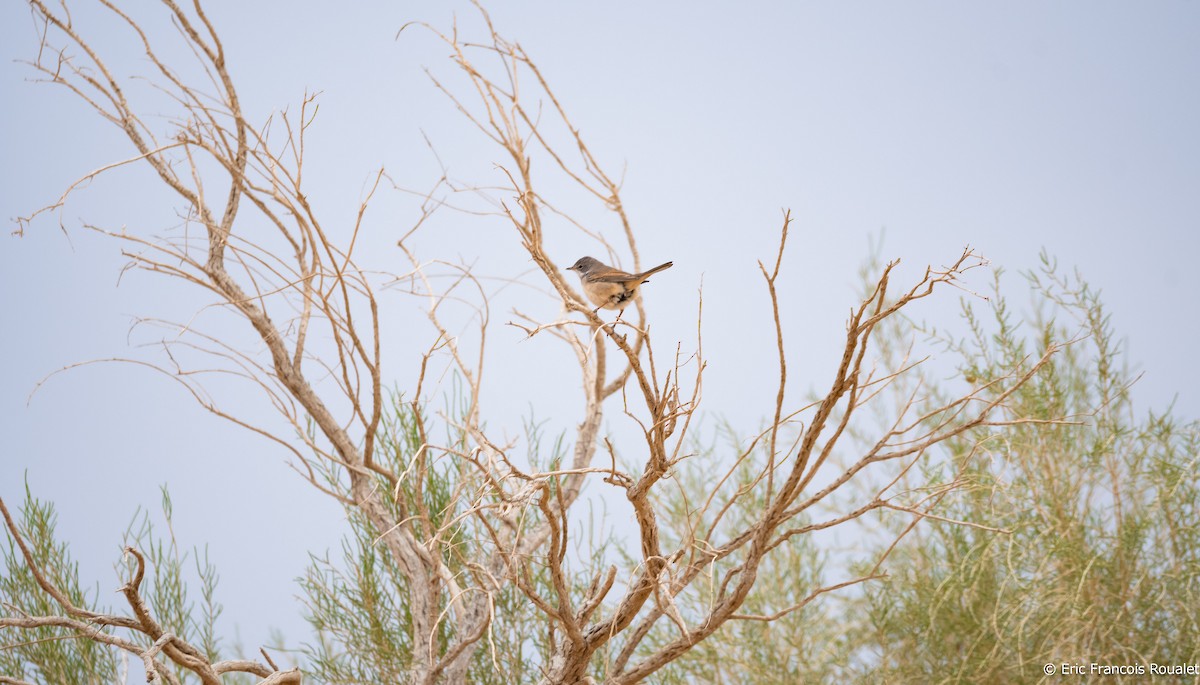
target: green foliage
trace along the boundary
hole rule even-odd
[[[941,515],[1005,529],[1008,534],[940,523],[929,525],[891,566],[891,582],[874,587],[864,599],[872,614],[871,634],[863,636],[863,649],[874,657],[869,679],[891,682],[984,682],[1037,680],[1045,663],[1162,664],[1195,662],[1200,656],[1200,627],[1193,608],[1200,604],[1200,491],[1195,483],[1200,426],[1182,423],[1167,413],[1137,417],[1128,390],[1133,378],[1123,366],[1120,348],[1097,293],[1076,277],[1063,277],[1047,258],[1040,272],[1028,275],[1037,303],[1028,335],[1022,335],[1001,296],[990,306],[990,327],[968,306],[972,335],[948,346],[960,356],[960,373],[986,382],[1031,351],[1037,353],[1055,339],[1079,338],[1015,398],[1014,414],[1049,420],[1064,416],[1071,421],[991,429],[963,442],[946,459],[969,473],[976,487],[948,504]]]
[[[32,682],[61,683],[78,683],[82,685],[99,685],[113,682],[118,672],[116,654],[108,647],[64,628],[43,627],[32,629],[4,629],[0,646],[0,674]],[[84,590],[79,580],[78,565],[71,558],[67,545],[55,541],[56,516],[52,504],[34,499],[27,486],[25,503],[20,512],[18,527],[38,567],[48,581],[60,589],[76,607],[94,607],[98,589]],[[6,544],[2,547],[4,571],[0,576],[0,597],[4,617],[61,615],[65,613],[52,597],[39,587],[13,537],[6,534]]]
[[[167,528],[165,537],[156,530],[154,519],[147,511],[142,510],[136,513],[125,535],[124,545],[141,551],[146,556],[147,574],[141,592],[153,616],[163,628],[202,650],[211,664],[221,659],[220,640],[216,631],[216,623],[224,608],[215,598],[219,575],[208,559],[207,549],[180,550],[173,528],[173,506],[168,489],[161,487],[162,524]],[[136,560],[129,554],[123,557],[122,578],[132,578],[136,570]],[[198,682],[198,678],[185,669],[175,668],[175,674],[183,683]],[[189,576],[193,569],[200,586],[198,600],[193,597]]]
[[[168,532],[165,538],[156,531],[154,519],[146,512],[136,513],[125,535],[125,545],[136,548],[146,556],[147,572],[140,589],[149,611],[164,628],[201,648],[213,662],[222,658],[215,624],[223,609],[216,599],[218,577],[205,552],[180,552],[172,531],[172,503],[165,487],[162,491],[162,520]],[[150,641],[140,634],[91,624],[79,633],[69,628],[6,629],[0,647],[0,674],[33,682],[94,684],[120,682],[119,674],[140,666],[136,657],[122,655],[118,649],[88,638],[96,632],[111,634],[148,647]],[[83,591],[77,564],[71,560],[67,544],[55,541],[56,514],[51,504],[36,500],[28,490],[18,526],[35,562],[48,581],[63,592],[76,607],[113,615],[113,608],[96,604],[97,590]],[[0,596],[5,616],[68,616],[67,611],[38,585],[12,535],[6,535],[6,545],[2,547],[5,572],[0,579]],[[134,557],[123,554],[116,570],[123,584],[132,578],[137,566]],[[193,568],[200,585],[199,600],[194,599],[188,578]],[[182,683],[199,683],[199,678],[178,668],[174,673]],[[123,605],[114,611],[131,616],[129,608]],[[230,684],[250,681],[234,677],[225,679]]]
[[[304,646],[308,673],[318,682],[334,684],[404,682],[412,657],[412,620],[407,581],[392,555],[378,541],[379,534],[355,506],[345,508],[351,531],[343,541],[340,558],[313,554],[307,574],[298,580],[307,602],[309,621],[315,631],[315,639]],[[411,528],[423,543],[436,534],[454,544],[435,548],[447,550],[442,558],[454,576],[487,573],[480,565],[491,554],[490,539],[474,515],[463,515],[472,505],[473,489],[463,487],[472,470],[459,455],[469,448],[466,434],[447,423],[443,447],[431,448],[424,434],[428,423],[417,407],[395,395],[377,436],[378,458],[383,466],[406,476],[395,489],[381,477],[378,487],[392,489],[391,505],[397,521],[405,520],[406,512],[428,511],[430,525]],[[503,684],[536,680],[538,660],[544,650],[545,625],[531,603],[510,583],[491,583],[496,589],[492,606],[493,621],[469,670],[469,682]],[[531,421],[526,427],[530,463],[560,461],[564,447],[560,438],[544,453],[539,425]],[[455,628],[451,606],[441,606],[442,644],[452,644]],[[548,595],[545,573],[532,573],[529,579],[531,586]],[[331,488],[344,488],[338,471],[325,473]],[[538,520],[532,513],[527,524],[532,527]]]
[[[1076,275],[1066,277],[1045,257],[1040,271],[1026,275],[1035,306],[1024,320],[1017,318],[998,287],[984,308],[964,300],[965,337],[927,331],[954,361],[955,374],[925,386],[931,406],[983,385],[983,400],[994,390],[986,384],[1030,363],[1055,341],[1075,340],[1011,399],[1008,420],[1026,416],[1043,422],[985,427],[948,444],[924,464],[920,482],[962,481],[968,485],[943,501],[937,515],[994,529],[927,520],[906,537],[884,566],[890,577],[822,600],[769,626],[735,621],[665,671],[671,683],[732,681],[750,683],[855,681],[865,683],[1034,682],[1043,678],[1045,663],[1183,664],[1200,662],[1200,491],[1195,475],[1200,457],[1200,424],[1182,422],[1168,411],[1138,415],[1128,390],[1134,381],[1099,295]],[[819,581],[823,561],[827,584],[855,573],[802,543],[788,547],[761,572],[746,614],[754,602],[785,606],[788,593]],[[910,519],[891,514],[862,520],[861,551],[878,553]],[[904,355],[910,346],[899,327],[880,331],[881,354]],[[894,391],[901,397],[914,390],[911,385]]]
[[[301,588],[308,598],[309,620],[317,633],[318,641],[306,647],[310,667],[319,680],[330,683],[369,683],[373,676],[387,682],[403,682],[412,649],[408,605],[397,588],[404,588],[404,580],[393,563],[373,543],[371,531],[358,516],[352,516],[353,536],[343,541],[341,567],[327,557],[314,556],[306,576],[300,579]]]

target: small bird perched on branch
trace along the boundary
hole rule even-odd
[[[589,256],[584,256],[566,270],[577,272],[580,276],[584,293],[591,302],[597,305],[597,313],[601,308],[621,311],[633,301],[641,284],[648,282],[648,276],[673,266],[673,262],[667,262],[646,271],[636,274],[631,274],[607,265]]]

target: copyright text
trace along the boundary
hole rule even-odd
[[[1105,675],[1138,675],[1165,676],[1200,675],[1200,664],[1160,664],[1156,663],[1116,664],[1089,663],[1083,662],[1061,662],[1059,663],[1046,663],[1043,670],[1046,675],[1082,676]]]

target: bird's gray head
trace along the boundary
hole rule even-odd
[[[581,277],[586,275],[604,266],[601,262],[589,256],[586,256],[581,258],[573,265],[566,270],[578,272]]]

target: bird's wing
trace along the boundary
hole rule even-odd
[[[638,276],[614,269],[611,271],[599,276],[592,276],[590,280],[603,283],[622,283],[637,280]]]

